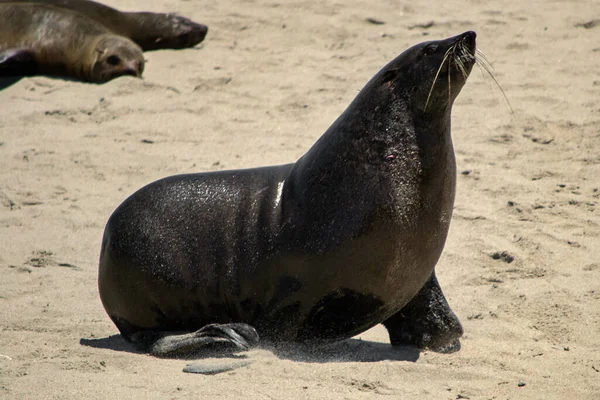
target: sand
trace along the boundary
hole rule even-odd
[[[599,1],[445,1],[434,5],[427,1],[244,1],[112,0],[107,3],[125,10],[176,11],[210,27],[206,42],[192,50],[148,52],[145,80],[126,77],[99,86],[44,77],[26,78],[0,91],[0,399],[237,399],[355,399],[381,397],[405,399],[600,399],[600,24],[579,25],[600,18]],[[97,291],[97,263],[104,224],[118,204],[140,187],[165,175],[250,167],[292,162],[302,155],[338,116],[372,75],[410,45],[476,30],[479,45],[495,68],[494,74],[506,93],[513,111],[491,79],[475,69],[453,108],[453,135],[459,171],[454,215],[447,244],[437,267],[438,277],[450,303],[466,329],[460,352],[449,354],[390,348],[385,328],[377,327],[317,357],[293,357],[259,348],[246,354],[252,365],[213,376],[182,373],[187,361],[157,359],[134,351],[122,338],[103,310]],[[371,17],[385,24],[367,22]]]

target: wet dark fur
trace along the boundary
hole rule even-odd
[[[99,289],[104,307],[125,338],[146,346],[155,356],[195,354],[216,346],[240,351],[257,343],[254,327],[263,340],[278,342],[324,343],[349,338],[381,322],[388,328],[393,345],[413,345],[441,350],[457,350],[462,327],[445,300],[433,271],[445,242],[453,208],[456,170],[450,131],[451,108],[474,63],[475,33],[467,32],[454,38],[419,44],[407,50],[377,73],[319,140],[294,164],[243,170],[181,175],[165,178],[140,189],[117,208],[106,225],[100,258]],[[446,56],[451,47],[458,51],[455,57]]]

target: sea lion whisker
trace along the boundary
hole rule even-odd
[[[452,52],[455,54],[455,58],[453,60],[462,74],[465,79],[468,77],[465,66],[465,61],[471,61],[472,59],[470,53],[466,50],[462,41],[456,44],[456,52]]]
[[[489,65],[482,61],[481,59],[477,58],[476,59],[476,63],[482,67],[489,75],[492,75],[492,72]]]
[[[464,42],[465,41],[461,41],[459,45],[460,54],[459,56],[462,62],[463,61],[474,61],[475,57],[471,52],[466,46]]]
[[[436,82],[443,67],[445,62],[449,56],[450,52],[451,52],[452,48],[449,48],[445,53],[445,54],[441,63],[434,77],[431,87],[429,91],[424,109],[426,111],[429,103],[430,97],[432,93]]]
[[[478,57],[476,57],[476,62],[480,63],[483,66],[489,71],[491,72],[495,70],[492,65],[487,62],[484,60]]]
[[[462,41],[456,43],[451,47],[452,53],[448,63],[448,104],[451,104],[452,91],[451,86],[452,88],[451,81],[451,66],[454,65],[458,66],[459,69],[463,75],[466,80],[468,76],[465,69],[461,59],[461,53],[460,55],[461,50],[460,46],[462,43]]]
[[[458,47],[459,49],[459,43],[461,42],[458,42],[451,47],[452,57],[455,58],[458,56],[457,51]],[[451,59],[450,61],[452,61]]]
[[[466,69],[462,59],[459,54],[455,61],[456,65],[462,74],[465,79],[469,76]]]
[[[462,41],[455,43],[450,49],[451,51],[451,55],[448,61],[448,103],[451,104],[451,97],[452,93],[451,88],[451,66],[454,65],[458,66],[459,69],[463,75],[466,80],[468,76],[460,58],[461,54],[460,54]]]
[[[450,65],[451,60],[449,60],[448,75],[448,104],[451,104],[451,70]],[[453,61],[457,61],[456,60],[455,56]]]
[[[459,59],[458,58],[456,63],[464,78],[467,79],[468,77],[468,75],[464,66],[463,62]]]
[[[477,56],[482,59],[493,69],[494,69],[492,64],[484,53],[479,49],[480,48],[476,49],[476,58]]]
[[[483,71],[483,69],[480,64],[481,63],[476,62],[476,64],[478,68],[483,79],[485,79],[485,75]]]
[[[480,59],[476,58],[476,63],[477,65],[482,67],[499,89],[501,92],[510,109],[512,114],[514,114],[514,111],[507,96],[505,92],[487,65],[483,62],[482,63]]]
[[[476,53],[475,57],[475,61],[485,67],[489,74],[496,70],[495,69],[488,59],[478,53]]]
[[[448,48],[444,54],[444,57],[442,61],[442,65],[443,65],[446,59],[451,52],[452,52],[453,48],[454,47],[449,47],[451,48]]]

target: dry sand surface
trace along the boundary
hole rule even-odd
[[[165,1],[112,0],[107,3],[125,10],[176,11],[211,27],[206,42],[192,50],[148,52],[145,79],[121,78],[100,86],[43,77],[26,78],[0,91],[0,399],[190,399],[194,398],[253,399],[355,399],[382,396],[401,399],[600,399],[600,22],[580,25],[600,18],[600,3],[596,0],[565,1],[378,1]],[[464,324],[463,349],[451,355],[390,348],[385,328],[379,326],[317,357],[276,355],[264,348],[247,353],[253,365],[214,376],[184,374],[184,360],[161,360],[136,352],[122,338],[103,310],[97,291],[97,262],[104,224],[116,206],[140,186],[170,174],[229,169],[293,162],[305,152],[345,108],[371,76],[408,46],[425,40],[445,38],[468,30],[478,32],[478,44],[495,67],[495,75],[509,98],[514,114],[491,80],[475,68],[453,108],[453,135],[459,172],[454,216],[447,244],[436,271],[450,303]]]

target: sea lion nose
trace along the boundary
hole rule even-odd
[[[122,75],[127,75],[131,76],[140,77],[141,75],[141,73],[137,68],[129,67],[127,68],[126,68],[122,71]]]
[[[208,31],[208,27],[204,25],[194,23],[190,28],[187,34],[187,45],[192,46],[199,43],[203,41]]]
[[[199,42],[203,40],[205,37],[207,33],[208,29],[208,27],[204,25],[198,24],[196,28],[196,38]]]
[[[144,69],[144,63],[141,61],[133,61],[125,65],[125,69],[123,70],[123,74],[137,77],[141,77]]]
[[[476,47],[475,46],[477,33],[473,31],[467,31],[461,35],[461,40],[465,42],[466,42],[466,44],[472,48]]]

